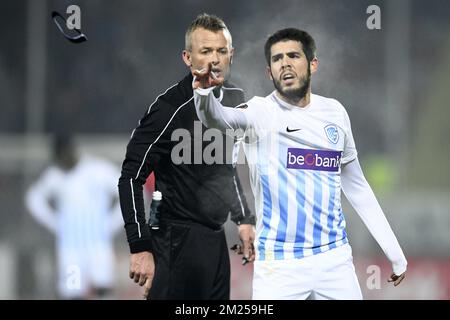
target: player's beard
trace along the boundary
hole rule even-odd
[[[308,74],[299,79],[300,85],[298,88],[288,89],[283,89],[281,85],[281,81],[279,80],[275,80],[275,78],[273,78],[273,83],[277,91],[284,97],[288,100],[292,101],[297,102],[304,98],[306,95],[310,86],[311,78],[311,73],[310,66],[308,63],[307,73]]]

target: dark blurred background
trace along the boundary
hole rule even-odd
[[[245,90],[247,97],[268,95],[274,88],[266,76],[263,46],[268,35],[279,29],[291,26],[306,30],[316,39],[320,69],[313,77],[313,92],[338,99],[347,109],[363,168],[409,261],[409,275],[405,283],[395,289],[387,287],[384,282],[391,269],[382,252],[354,211],[344,203],[349,235],[361,286],[366,299],[450,299],[450,196],[450,151],[448,139],[450,135],[450,2],[442,0],[341,1],[333,0],[228,1],[218,2],[194,0],[178,1],[121,1],[7,0],[0,3],[0,246],[0,299],[55,299],[54,237],[31,218],[23,204],[24,191],[49,162],[51,136],[62,129],[73,131],[82,151],[108,158],[120,166],[129,137],[137,122],[158,94],[181,79],[188,71],[181,59],[185,29],[198,13],[213,13],[223,18],[231,31],[235,53],[231,79]],[[66,17],[66,8],[73,3],[81,8],[81,28],[90,40],[80,44],[69,43],[57,29],[50,17],[51,11],[56,10]],[[122,299],[139,298],[139,290],[128,279],[128,250],[124,234],[117,236],[117,278],[116,297]],[[250,298],[251,267],[243,267],[233,255],[232,298]],[[370,4],[381,8],[381,30],[368,30],[366,23],[369,16],[365,11]],[[372,290],[366,285],[371,265],[381,266],[382,288]],[[236,228],[228,222],[227,226],[229,243],[237,241]]]

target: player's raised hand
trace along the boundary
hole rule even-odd
[[[193,87],[194,90],[198,88],[207,88],[215,86],[222,84],[223,80],[218,79],[212,70],[212,63],[209,63],[207,67],[201,70],[194,70],[193,73],[194,76]]]
[[[388,282],[394,282],[394,286],[398,286],[402,281],[405,277],[405,273],[400,274],[402,275],[397,275],[394,273],[393,272],[388,280]]]

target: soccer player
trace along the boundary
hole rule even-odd
[[[116,188],[116,182],[120,174],[119,169],[113,164],[108,161],[90,156],[79,156],[71,137],[67,134],[57,135],[54,144],[54,163],[45,170],[37,181],[33,183],[26,193],[26,206],[36,220],[56,235],[56,253],[58,261],[58,292],[61,299],[109,298],[114,287],[114,270],[115,260],[113,244],[113,238],[122,225],[121,217]]]
[[[362,295],[356,276],[352,258],[352,253],[345,230],[345,221],[341,207],[341,188],[392,264],[393,272],[389,280],[396,286],[404,279],[407,261],[387,220],[361,170],[347,112],[339,101],[311,93],[311,74],[316,72],[318,65],[315,42],[308,33],[294,28],[288,28],[276,32],[267,39],[265,46],[268,73],[276,89],[266,97],[255,97],[236,109],[222,108],[220,103],[211,92],[220,81],[210,67],[193,73],[196,77],[193,82],[195,103],[198,116],[207,127],[214,127],[226,131],[231,129],[245,141],[244,148],[249,165],[252,185],[255,196],[257,221],[255,246],[256,254],[253,283],[253,299],[361,299]]]
[[[135,130],[128,145],[119,183],[120,202],[131,254],[130,277],[144,287],[144,295],[149,299],[230,299],[230,262],[223,225],[231,211],[231,218],[239,227],[239,234],[243,244],[245,256],[250,260],[253,255],[254,226],[255,220],[248,207],[234,168],[231,164],[215,162],[207,163],[203,157],[211,142],[202,139],[203,135],[212,134],[211,130],[207,131],[197,117],[193,100],[192,71],[211,64],[219,79],[225,81],[228,77],[233,51],[231,34],[223,21],[214,15],[201,14],[187,28],[183,60],[190,70],[183,79],[160,94],[148,109]],[[142,187],[151,171],[155,173],[156,189],[162,192],[159,229],[150,229],[145,220]],[[226,82],[214,91],[225,106],[236,106],[244,101],[242,89],[232,87]],[[219,131],[214,130],[220,138],[224,137]],[[180,142],[177,137],[189,136]],[[180,149],[180,143],[188,147]],[[216,155],[228,158],[232,155]]]

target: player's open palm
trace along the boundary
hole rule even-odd
[[[151,287],[155,269],[153,254],[147,251],[136,253],[131,255],[130,260],[130,269],[129,274],[130,278],[134,280],[135,283],[139,283],[140,286],[144,286],[144,298],[147,298],[148,294]]]

